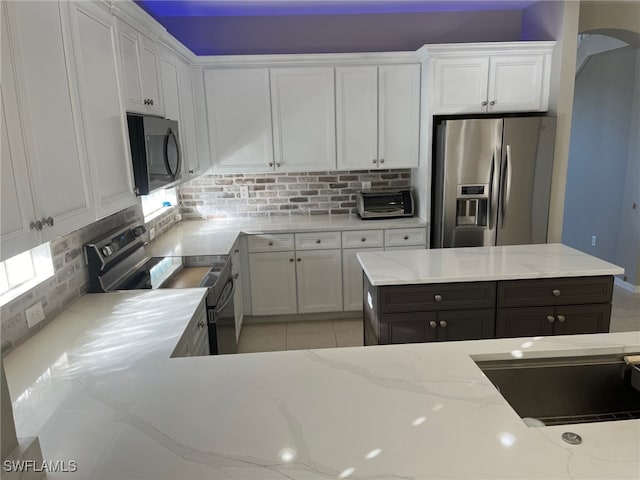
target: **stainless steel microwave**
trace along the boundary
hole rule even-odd
[[[151,191],[161,188],[166,188],[180,179],[182,159],[178,131],[178,122],[155,116],[127,113],[127,119],[130,145],[135,185],[135,191],[137,195],[148,195]]]
[[[413,193],[411,189],[400,189],[398,190],[362,191],[357,193],[357,212],[361,218],[366,219],[392,218],[395,217],[409,217],[414,215],[414,206]]]

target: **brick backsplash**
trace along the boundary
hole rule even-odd
[[[344,214],[355,213],[356,203],[356,192],[364,187],[362,182],[369,181],[372,189],[396,187],[409,187],[411,182],[409,168],[400,170],[381,170],[285,173],[203,175],[179,187],[182,217],[189,219],[302,215]],[[246,186],[248,191],[246,198],[242,190]]]
[[[1,348],[3,355],[37,332],[88,290],[88,269],[84,262],[82,248],[85,243],[123,225],[143,218],[140,204],[138,204],[50,242],[54,267],[54,276],[0,308],[0,328]],[[147,224],[147,228],[156,227],[156,235],[160,235],[178,221],[176,217],[179,209],[171,208]],[[27,325],[24,310],[40,300],[45,314],[45,320],[29,330]]]

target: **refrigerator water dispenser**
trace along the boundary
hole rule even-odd
[[[458,185],[458,189],[456,203],[456,226],[465,227],[486,227],[488,214],[488,184]]]

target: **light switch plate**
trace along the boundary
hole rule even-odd
[[[154,240],[156,235],[155,228],[150,228],[149,231],[149,239],[150,241]]]
[[[30,307],[25,310],[25,314],[27,322],[28,327],[31,328],[36,325],[43,320],[44,320],[45,316],[41,302],[37,302],[37,303]]]
[[[240,198],[245,199],[249,198],[249,189],[248,185],[241,185],[240,188]]]
[[[363,190],[367,190],[371,189],[371,181],[363,181],[362,184],[362,188]]]

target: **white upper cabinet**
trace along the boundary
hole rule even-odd
[[[336,67],[336,101],[337,159],[338,169],[407,168],[418,166],[420,87],[420,65],[363,66]]]
[[[336,117],[337,149],[337,164],[339,169],[351,170],[376,168],[378,158],[378,66],[338,66],[336,70]]]
[[[160,57],[160,74],[162,86],[162,101],[164,108],[164,117],[176,121],[180,123],[180,96],[178,82],[178,68],[179,60],[169,52],[164,52]]]
[[[136,200],[133,188],[131,163],[126,132],[125,116],[119,87],[115,24],[115,18],[101,7],[89,2],[70,3],[74,39],[77,74],[81,103],[82,123],[90,168],[92,172],[92,184],[96,207],[96,217],[101,218],[135,204]]]
[[[178,73],[178,83],[180,99],[180,108],[181,116],[180,127],[182,131],[181,135],[182,151],[189,178],[200,174],[202,170],[199,159],[199,155],[198,140],[196,130],[196,119],[194,93],[193,88],[191,70],[185,65],[181,64]]]
[[[273,148],[269,80],[269,70],[265,68],[217,68],[204,70],[204,78],[207,116],[208,120],[210,145],[214,169],[220,172],[235,172],[250,171],[257,172],[274,170]]]
[[[493,113],[504,112],[534,111],[545,111],[548,107],[551,56],[554,42],[521,42],[517,43],[491,44],[485,46],[478,44],[440,45],[427,47],[433,88],[433,114],[439,114]]]
[[[270,69],[271,83],[271,95],[274,147],[274,158],[276,171],[313,171],[332,170],[336,168],[334,75],[334,67],[283,67]]]
[[[161,96],[161,85],[159,81],[159,63],[156,43],[140,33],[123,21],[117,19],[118,41],[123,72],[121,76],[126,102],[126,110],[139,113],[148,113],[156,115],[163,115],[164,111]]]
[[[419,144],[420,78],[420,65],[391,65],[379,67],[379,108],[378,121],[379,125],[378,142],[378,168],[404,168],[417,167],[419,160],[418,148]]]
[[[1,39],[1,50],[0,55],[2,78],[0,85],[0,98],[1,102],[0,123],[0,163],[1,167],[0,174],[0,231],[1,237],[0,262],[33,246],[37,245],[39,240],[39,232],[29,226],[35,220],[35,216],[28,171],[17,100],[15,78],[11,58],[5,12],[2,12]]]
[[[68,41],[68,17],[59,11],[66,6],[55,2],[7,2],[9,43],[12,49],[18,102],[19,118],[12,118],[16,114],[7,108],[5,115],[12,128],[20,126],[23,136],[30,183],[16,185],[18,191],[31,188],[36,213],[31,221],[40,223],[40,235],[43,242],[86,225],[95,220],[94,200],[90,184],[90,176],[82,131],[81,120],[77,114],[80,108],[72,62],[71,47]],[[12,150],[12,161],[21,162],[18,150]],[[22,250],[26,250],[34,246],[25,244]],[[3,44],[3,65],[5,61]],[[3,190],[2,204],[5,199]]]

